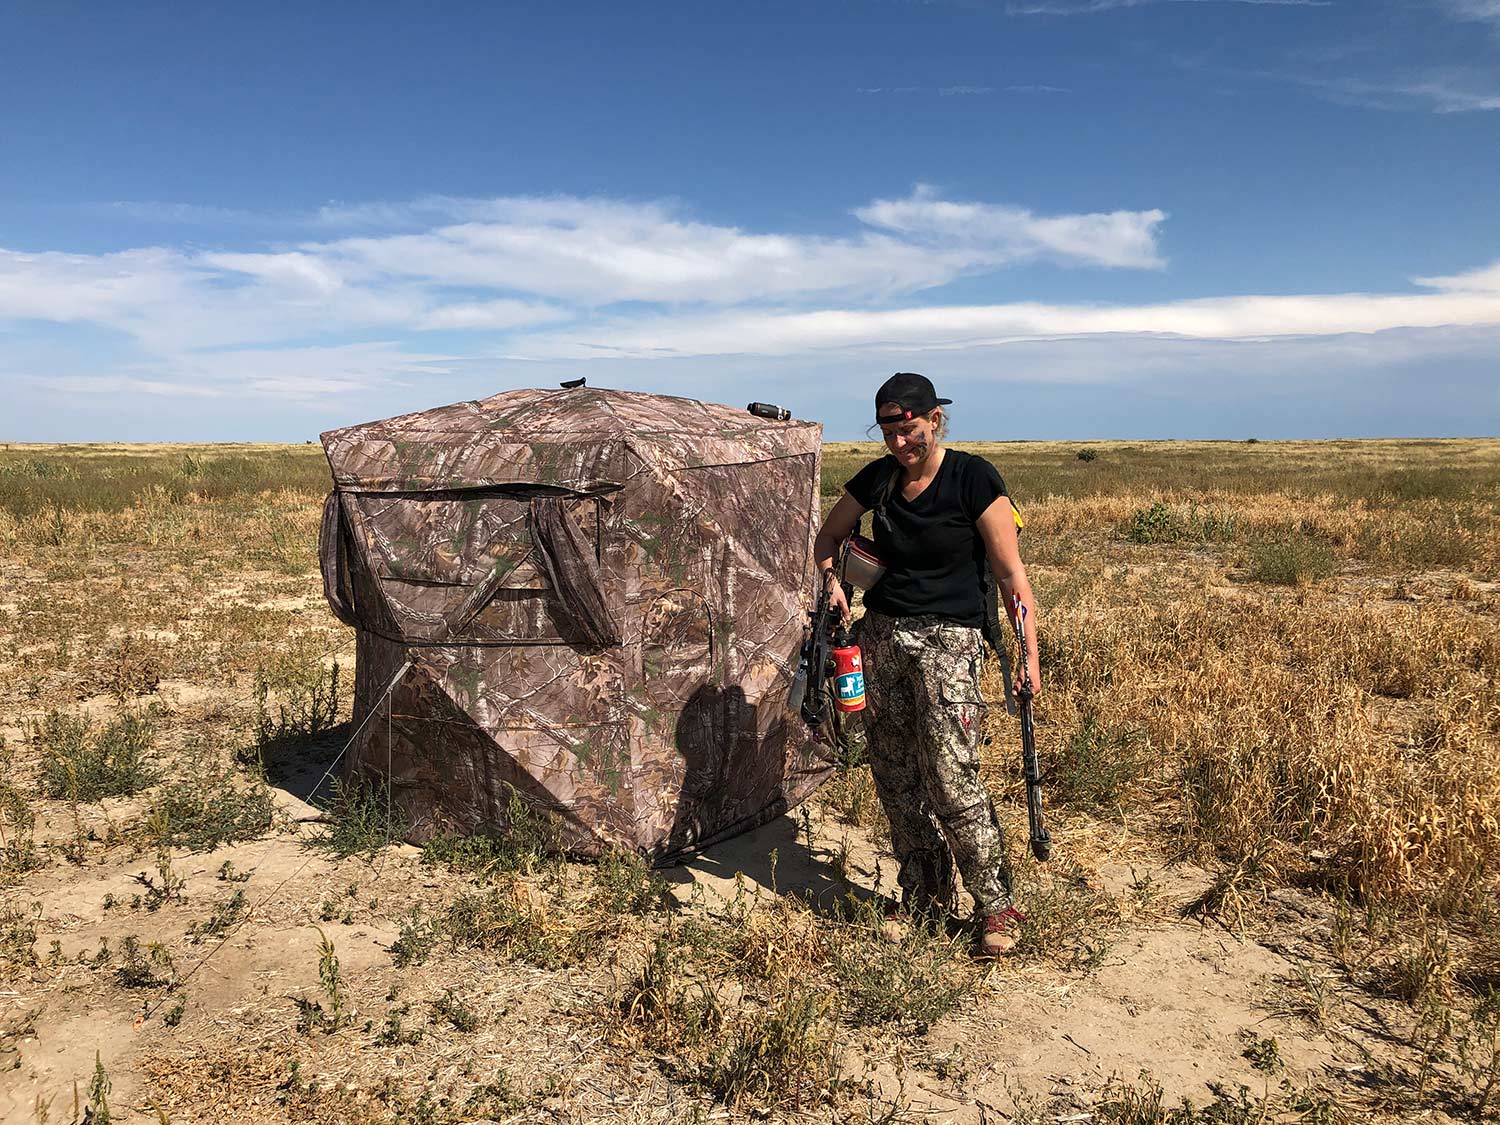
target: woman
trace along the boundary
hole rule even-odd
[[[954,861],[976,903],[979,954],[993,957],[1014,947],[1023,918],[1013,906],[1001,832],[992,801],[980,778],[978,754],[986,706],[979,684],[984,655],[985,564],[998,580],[1003,606],[1019,594],[1033,632],[1027,667],[1034,690],[1041,686],[1035,644],[1036,603],[1018,553],[1017,524],[1003,481],[987,460],[943,446],[948,399],[937,397],[931,381],[916,373],[897,373],[876,391],[876,420],[890,454],[867,465],[851,479],[817,535],[813,552],[833,604],[846,621],[850,610],[835,575],[838,545],[854,531],[863,512],[874,511],[874,543],[887,572],[864,596],[866,613],[858,629],[868,696],[864,725],[872,774],[890,824],[904,907],[912,913],[945,916],[952,903]]]

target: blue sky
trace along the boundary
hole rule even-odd
[[[1500,0],[881,0],[528,2],[501,4],[7,5],[0,25],[0,440],[305,440],[325,428],[582,375],[592,384],[737,402],[776,400],[844,439],[863,435],[874,389],[892,370],[923,370],[953,399],[959,439],[1496,435],[1500,417]]]

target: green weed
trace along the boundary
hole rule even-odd
[[[130,933],[122,939],[119,952],[121,960],[115,970],[116,981],[123,988],[160,988],[170,983],[174,965],[172,957],[162,944],[154,942],[143,949],[136,935]]]
[[[839,986],[844,1016],[856,1026],[882,1026],[922,1034],[975,988],[979,977],[964,938],[947,936],[932,925],[911,924],[898,942],[889,940],[881,931],[884,920],[875,904],[861,904],[851,919],[839,925],[828,943],[829,962]]]
[[[480,1017],[476,1011],[450,988],[446,990],[431,1003],[433,1017],[445,1020],[457,1031],[467,1033],[475,1031],[480,1026]]]
[[[597,936],[592,930],[551,919],[531,903],[527,888],[514,882],[508,885],[460,895],[436,920],[437,929],[456,947],[482,950],[547,969],[555,969],[579,962],[595,947]]]
[[[404,1026],[404,1018],[410,1014],[410,1004],[403,1004],[398,1008],[392,1008],[387,1011],[385,1023],[377,1038],[379,1044],[389,1046],[414,1046],[422,1041],[426,1030],[422,1027],[408,1028]]]
[[[340,666],[336,659],[329,668],[303,644],[257,667],[254,676],[254,749],[261,762],[268,763],[287,751],[296,748],[332,729],[339,722]]]
[[[400,840],[407,827],[401,807],[391,802],[387,784],[357,776],[352,782],[334,779],[332,796],[324,806],[326,832],[313,843],[341,858],[356,855],[372,856],[393,840]]]
[[[15,782],[14,750],[4,737],[0,735],[0,887],[18,883],[24,875],[41,864],[34,838],[35,815],[26,794]]]
[[[33,903],[29,910],[18,906],[0,905],[0,979],[11,980],[28,973],[39,964],[34,945],[38,939],[36,926],[41,914],[40,903]]]
[[[423,845],[422,861],[426,865],[450,869],[484,881],[515,874],[530,875],[558,855],[558,826],[549,814],[523,799],[515,788],[511,787],[507,802],[504,829],[500,832],[467,836],[436,836]]]
[[[829,1101],[837,1088],[840,1069],[833,1026],[828,1019],[835,998],[829,993],[790,985],[765,1007],[747,1007],[726,1028],[722,1044],[712,1051],[696,1075],[699,1084],[734,1110],[749,1105],[765,1110],[780,1108],[801,1109]]]
[[[88,1120],[91,1125],[108,1125],[112,1119],[108,1101],[108,1095],[111,1089],[111,1081],[103,1065],[100,1053],[96,1049],[96,1066],[87,1089],[88,1107]]]
[[[201,740],[190,740],[183,750],[183,774],[158,793],[152,813],[160,842],[175,845],[185,845],[195,850],[210,850],[226,843],[258,837],[271,826],[275,805],[261,776],[238,774],[226,755]]]
[[[156,775],[148,760],[154,755],[155,729],[150,713],[124,714],[97,732],[89,719],[52,710],[29,728],[29,741],[40,757],[42,787],[47,796],[91,803],[104,797],[134,795],[154,783]]]
[[[595,892],[592,901],[594,907],[608,917],[655,914],[669,908],[673,901],[668,884],[643,858],[634,853],[611,849],[602,857],[594,871]]]
[[[1334,574],[1336,566],[1332,551],[1324,543],[1305,537],[1260,543],[1252,549],[1249,562],[1249,574],[1252,580],[1275,585],[1302,585]]]
[[[1115,803],[1127,787],[1145,775],[1149,764],[1149,751],[1143,732],[1133,727],[1108,728],[1092,714],[1085,713],[1071,737],[1049,761],[1045,782],[1049,795],[1060,801],[1085,809],[1095,809]]]
[[[199,944],[206,938],[219,936],[224,934],[244,917],[248,908],[244,889],[236,889],[230,897],[216,907],[207,919],[189,928],[187,935],[194,944]]]

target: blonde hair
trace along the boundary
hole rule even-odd
[[[935,435],[938,440],[946,439],[949,427],[949,417],[946,408],[942,406],[937,406],[925,416],[929,420],[935,420],[936,429]]]

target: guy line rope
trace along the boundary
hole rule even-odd
[[[218,944],[214,946],[178,981],[167,984],[158,998],[146,1005],[142,1015],[137,1018],[134,1025],[138,1028],[156,1012],[171,994],[183,988],[208,962],[218,950],[228,945],[235,932],[253,917],[256,912],[263,909],[294,879],[302,872],[316,855],[309,855],[296,869],[245,912],[243,916],[229,927]],[[309,792],[314,794],[329,777],[343,756],[384,703],[387,714],[387,844],[389,840],[391,803],[390,790],[391,749],[391,693],[413,664],[412,658],[407,657],[375,702],[370,710]]]

